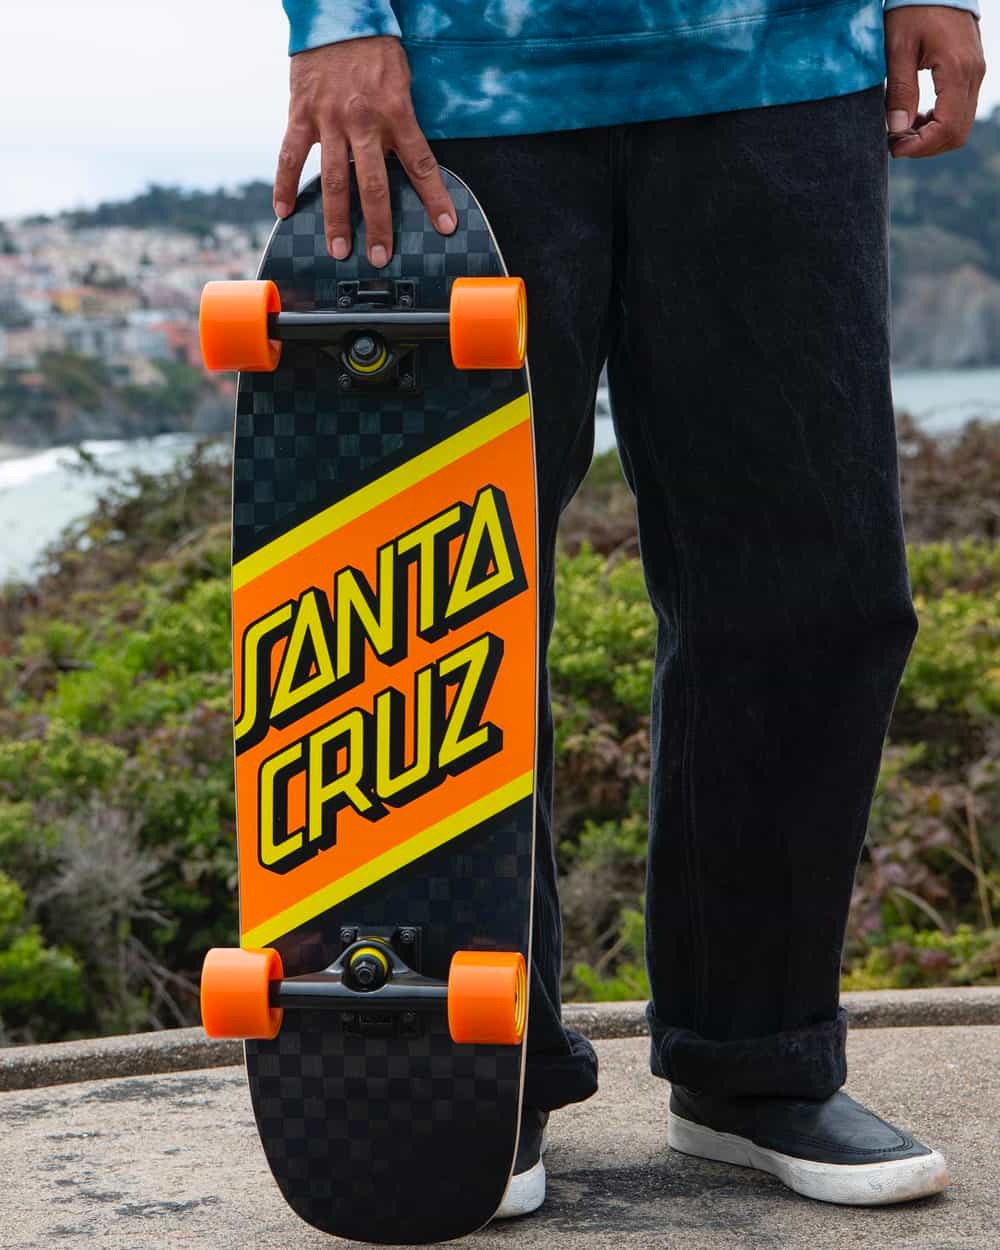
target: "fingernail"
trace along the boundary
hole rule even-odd
[[[454,217],[450,214],[446,212],[439,215],[437,219],[437,227],[441,232],[449,234],[454,231],[456,224]]]
[[[344,260],[348,255],[350,250],[348,240],[343,237],[338,236],[332,240],[331,247],[331,252],[334,258],[338,260]]]
[[[370,249],[369,256],[370,262],[374,267],[379,268],[384,267],[388,259],[386,248],[381,245],[375,245]]]
[[[893,110],[888,113],[887,119],[889,132],[893,134],[907,130],[909,127],[909,116],[907,112],[902,110]]]
[[[290,205],[283,201],[276,201],[274,204],[274,210],[277,217],[282,218],[286,217],[291,211]]]

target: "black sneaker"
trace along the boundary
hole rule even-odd
[[[542,1157],[545,1147],[545,1131],[549,1113],[524,1106],[522,1110],[517,1154],[512,1177],[494,1219],[504,1219],[527,1214],[538,1209],[544,1201],[546,1189],[546,1177]]]
[[[854,1205],[880,1205],[912,1200],[941,1192],[950,1183],[945,1159],[841,1092],[821,1101],[778,1098],[717,1098],[674,1086],[671,1092],[668,1128],[669,1145],[682,1153],[767,1171],[799,1194],[822,1201]]]

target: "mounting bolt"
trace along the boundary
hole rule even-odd
[[[409,293],[400,295],[398,303],[401,308],[408,308],[412,306],[413,300]]]
[[[400,942],[404,944],[413,944],[416,939],[416,931],[412,928],[407,927],[400,930],[399,935]]]
[[[351,307],[352,303],[351,297],[347,295],[341,295],[337,302],[339,307],[345,309]]]
[[[400,377],[399,381],[401,389],[413,389],[414,381],[412,374],[408,373],[404,373]]]
[[[357,362],[363,365],[373,364],[379,356],[379,344],[371,334],[361,334],[356,336],[350,347],[350,355],[352,362]]]
[[[350,390],[352,385],[351,379],[348,374],[344,373],[339,375],[338,383],[341,390]]]
[[[357,931],[354,927],[345,926],[340,929],[339,936],[341,941],[345,946],[351,944],[357,940]]]

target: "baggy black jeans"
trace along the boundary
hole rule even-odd
[[[541,628],[547,646],[554,614],[553,573],[557,523],[592,458],[595,391],[606,359],[620,455],[636,501],[645,574],[659,629],[652,702],[652,776],[646,913],[653,1071],[683,1085],[720,1094],[826,1098],[845,1081],[845,1018],[837,1003],[840,965],[849,902],[890,712],[916,629],[905,562],[889,369],[887,266],[887,162],[882,90],[874,89],[824,101],[593,130],[435,143],[437,158],[469,183],[487,211],[510,270],[526,279],[540,494]],[[544,681],[541,696],[536,894],[526,1101],[545,1110],[583,1099],[596,1089],[596,1059],[589,1045],[560,1021],[561,934],[551,823],[552,718]]]

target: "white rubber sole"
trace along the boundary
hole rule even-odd
[[[816,1200],[847,1205],[885,1205],[907,1201],[940,1193],[949,1183],[947,1164],[936,1150],[925,1156],[873,1164],[843,1165],[804,1160],[758,1146],[748,1139],[716,1130],[688,1121],[670,1112],[668,1119],[668,1140],[671,1147],[683,1153],[730,1164],[754,1168],[772,1174],[797,1193]]]
[[[507,1219],[532,1213],[540,1207],[544,1201],[546,1192],[546,1177],[543,1156],[548,1144],[543,1133],[540,1159],[529,1171],[512,1176],[500,1206],[494,1216],[494,1220]]]

